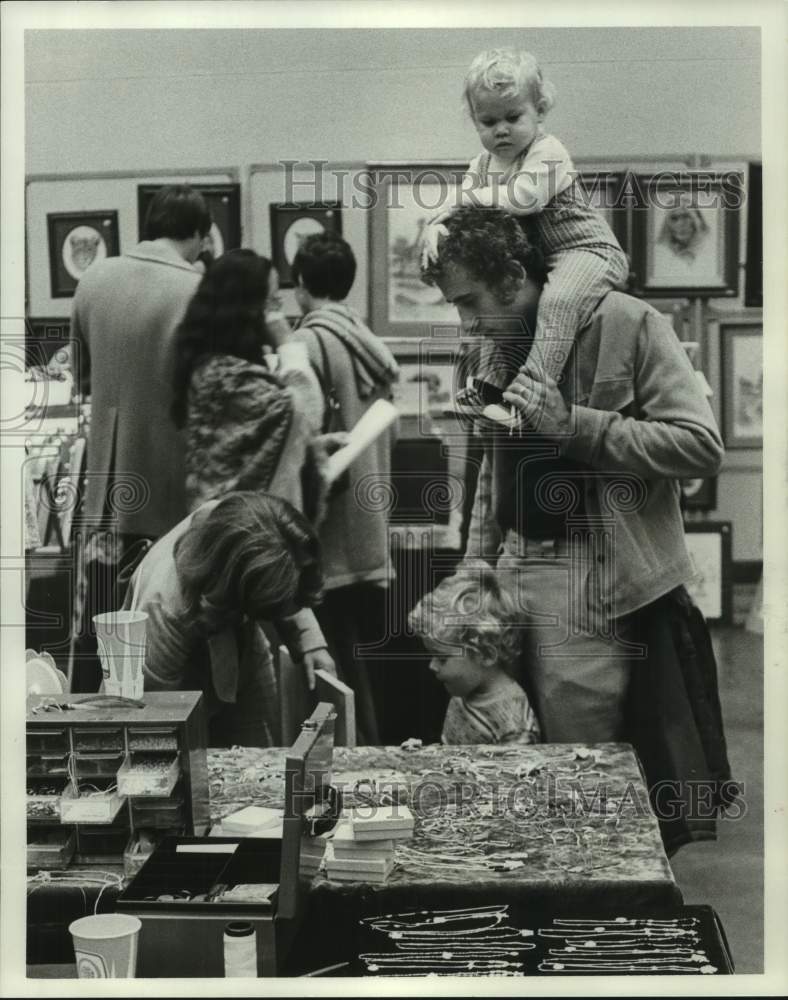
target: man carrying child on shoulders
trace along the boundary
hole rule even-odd
[[[669,322],[647,304],[615,290],[605,295],[575,340],[559,386],[529,355],[545,271],[541,250],[516,219],[498,210],[461,208],[446,219],[435,258],[421,272],[457,308],[464,328],[511,344],[513,321],[520,324],[522,344],[504,354],[525,360],[512,368],[502,402],[514,419],[506,426],[483,419],[485,444],[466,556],[484,558],[509,580],[522,616],[524,642],[525,686],[532,699],[545,741],[605,742],[621,739],[629,678],[634,659],[643,657],[633,616],[688,582],[694,573],[685,545],[677,480],[716,474],[724,451],[714,418],[690,363]]]

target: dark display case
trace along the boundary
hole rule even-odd
[[[322,702],[303,726],[301,734],[286,755],[285,804],[281,837],[165,837],[116,902],[116,911],[137,916],[141,921],[137,977],[224,977],[223,933],[226,924],[233,921],[251,922],[256,934],[258,977],[280,974],[303,914],[305,898],[313,872],[308,860],[315,837],[334,825],[342,805],[331,787],[335,712],[332,706]]]

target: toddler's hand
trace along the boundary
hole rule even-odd
[[[448,235],[448,231],[446,227],[439,222],[431,222],[425,227],[421,251],[421,267],[426,268],[430,263],[434,263],[438,259],[439,239]],[[444,215],[437,218],[446,218],[449,213],[444,213]]]
[[[442,208],[434,215],[429,218],[428,225],[437,225],[445,222],[449,219],[456,209],[456,206]]]

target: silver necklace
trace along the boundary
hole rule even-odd
[[[434,959],[428,956],[423,959],[416,958],[412,959],[397,955],[387,955],[372,961],[368,961],[368,956],[363,955],[359,957],[365,961],[369,971],[375,972],[385,969],[393,970],[408,969],[435,969],[436,963]],[[482,972],[493,972],[503,969],[521,969],[521,963],[495,959],[471,959],[463,961],[447,960],[440,963],[441,970],[445,972],[452,970],[460,971],[465,970],[478,970]]]
[[[449,953],[470,952],[478,953],[489,952],[498,952],[509,955],[515,955],[521,952],[535,949],[535,944],[526,942],[521,943],[504,941],[498,942],[468,942],[460,940],[447,942],[413,942],[405,948],[399,949],[404,953],[410,953],[416,951],[445,955]]]
[[[622,972],[673,971],[688,973],[713,974],[718,971],[716,967],[710,964],[699,965],[688,963],[680,963],[669,960],[652,960],[646,959],[636,962],[628,962],[622,959],[614,963],[610,962],[595,963],[591,962],[581,963],[566,961],[559,962],[543,958],[539,965],[539,970],[549,972],[561,971],[584,972],[594,971],[614,974]]]
[[[634,955],[658,955],[681,956],[684,960],[699,961],[706,961],[705,953],[689,948],[680,947],[670,948],[617,948],[608,947],[596,950],[595,954],[603,958]],[[582,949],[578,949],[574,946],[570,945],[564,948],[550,948],[548,954],[559,956],[572,955],[576,957],[582,955]]]
[[[494,928],[506,918],[508,906],[502,907],[482,907],[442,911],[418,911],[411,913],[362,918],[362,923],[380,931],[404,930],[415,932],[416,928],[467,922],[472,920],[491,921]],[[416,920],[407,920],[406,917],[420,917],[426,919]],[[482,927],[477,930],[489,929]]]
[[[539,935],[546,938],[580,941],[593,941],[597,942],[614,939],[621,942],[673,940],[679,938],[699,940],[699,933],[693,929],[679,929],[672,930],[648,927],[641,930],[633,929],[622,932],[594,928],[561,930],[551,928],[539,930]]]
[[[402,973],[398,971],[396,974],[398,978],[428,978],[445,976],[458,977],[479,977],[479,973],[467,971],[437,972],[438,971]],[[515,971],[503,969],[490,974],[497,978],[504,977],[523,977],[527,974],[521,971]]]

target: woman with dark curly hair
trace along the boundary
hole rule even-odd
[[[146,690],[202,690],[205,696],[210,746],[270,746],[277,703],[272,654],[260,623],[273,621],[286,638],[295,659],[303,659],[311,683],[314,665],[326,666],[317,654],[325,654],[325,641],[310,611],[308,620],[303,613],[320,599],[323,581],[318,540],[309,522],[286,501],[258,492],[234,492],[217,501],[207,502],[158,541],[146,555],[132,577],[123,607],[148,613],[145,673]]]
[[[279,309],[277,274],[270,261],[247,249],[225,253],[206,271],[178,329],[171,414],[177,426],[187,428],[187,498],[191,509],[234,490],[262,490],[284,498],[303,511],[305,499],[301,476],[314,458],[311,445],[323,421],[323,397],[303,346],[293,340],[289,325]],[[278,362],[275,373],[264,361],[264,346],[269,348]]]

